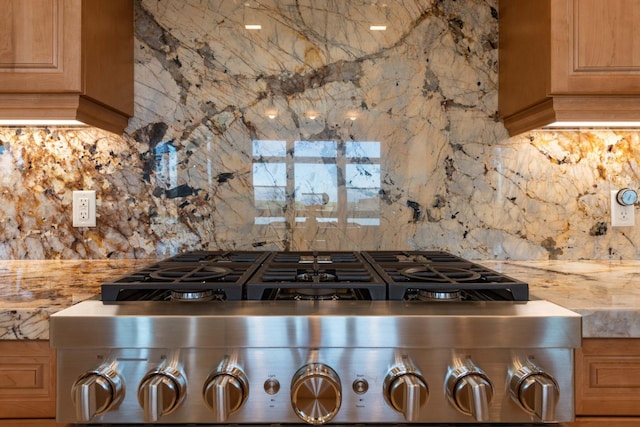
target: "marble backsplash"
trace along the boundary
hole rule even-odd
[[[610,190],[637,186],[640,155],[640,132],[635,130],[541,130],[510,138],[497,116],[497,0],[379,2],[375,1],[136,0],[136,111],[124,136],[87,128],[0,128],[0,259],[146,258],[167,256],[188,249],[303,250],[442,249],[473,259],[637,259],[638,227],[611,228],[609,216]],[[72,228],[71,191],[81,189],[97,191],[97,228]],[[370,31],[369,24],[387,25],[386,31]],[[244,24],[262,24],[261,30],[244,30]]]

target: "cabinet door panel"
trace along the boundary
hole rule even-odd
[[[68,92],[79,92],[81,88],[81,34],[80,30],[81,20],[81,0],[0,0],[0,75],[0,92],[31,93],[44,91],[61,93]]]
[[[636,0],[552,0],[551,27],[552,31],[551,94],[584,93],[582,94],[640,94],[640,27],[636,24],[640,18],[640,3]]]
[[[574,3],[575,13],[574,20],[576,39],[575,49],[577,53],[575,68],[581,71],[616,71],[620,72],[631,71],[640,72],[640,27],[636,24],[640,18],[640,3],[634,0],[581,0]]]
[[[640,416],[640,339],[584,339],[582,348],[576,351],[576,415],[605,416]]]
[[[25,71],[35,69],[49,70],[58,68],[60,63],[60,51],[57,47],[62,36],[61,14],[58,8],[59,4],[56,0],[34,0],[30,1],[10,0],[0,0],[0,10],[4,11],[0,16],[0,68],[11,69],[15,71]]]
[[[55,418],[55,353],[50,349],[47,341],[7,341],[0,341],[0,425],[4,425],[3,418]]]
[[[636,427],[640,425],[640,418],[632,417],[578,417],[574,423],[560,423],[558,427]]]

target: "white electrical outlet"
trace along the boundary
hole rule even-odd
[[[611,225],[614,227],[621,227],[634,226],[635,224],[634,205],[624,206],[619,203],[616,198],[618,191],[612,189],[611,194]]]
[[[85,190],[81,191],[73,191],[73,227],[96,227],[96,200],[95,191],[91,190]]]

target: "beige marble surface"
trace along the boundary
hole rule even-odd
[[[87,128],[58,128],[0,127],[0,259],[98,259],[164,257],[189,249],[234,250],[309,250],[442,249],[473,259],[639,259],[640,227],[610,227],[610,191],[637,184],[640,159],[639,130],[569,130],[537,131],[510,138],[498,117],[498,0],[404,0],[400,1],[338,0],[271,0],[249,1],[213,0],[135,0],[135,114],[123,136]],[[96,190],[98,226],[91,228],[72,227],[72,190]],[[386,31],[370,32],[371,23],[388,25]],[[246,23],[262,24],[260,31],[245,30]]]
[[[0,339],[49,339],[48,319],[50,315],[81,301],[92,298],[99,294],[101,283],[111,277],[122,275],[150,262],[150,260],[51,260],[47,261],[33,260],[15,260],[11,261],[0,261]]]
[[[529,283],[532,298],[546,299],[577,312],[583,315],[583,337],[640,337],[640,261],[573,261],[478,261],[488,267]],[[22,261],[0,261],[0,339],[48,339],[48,315],[82,301],[99,295],[99,284],[108,279],[122,275],[153,261],[149,260]]]
[[[546,299],[577,312],[583,316],[583,337],[640,337],[640,261],[481,261],[483,265],[508,275],[529,282],[531,298]]]

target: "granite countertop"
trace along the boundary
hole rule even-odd
[[[583,315],[582,336],[588,338],[640,338],[640,261],[478,261],[483,265],[510,276],[528,282],[531,297],[548,300]]]
[[[49,339],[48,319],[50,315],[79,302],[92,298],[100,293],[100,284],[106,280],[126,274],[152,262],[152,260],[0,260],[0,339]]]
[[[531,297],[551,301],[583,315],[583,337],[640,337],[640,261],[476,261],[490,268],[529,283]],[[96,297],[100,291],[100,283],[125,274],[153,262],[153,260],[52,260],[48,261],[20,260],[0,260],[0,339],[49,339],[48,321],[49,315],[84,300]]]

